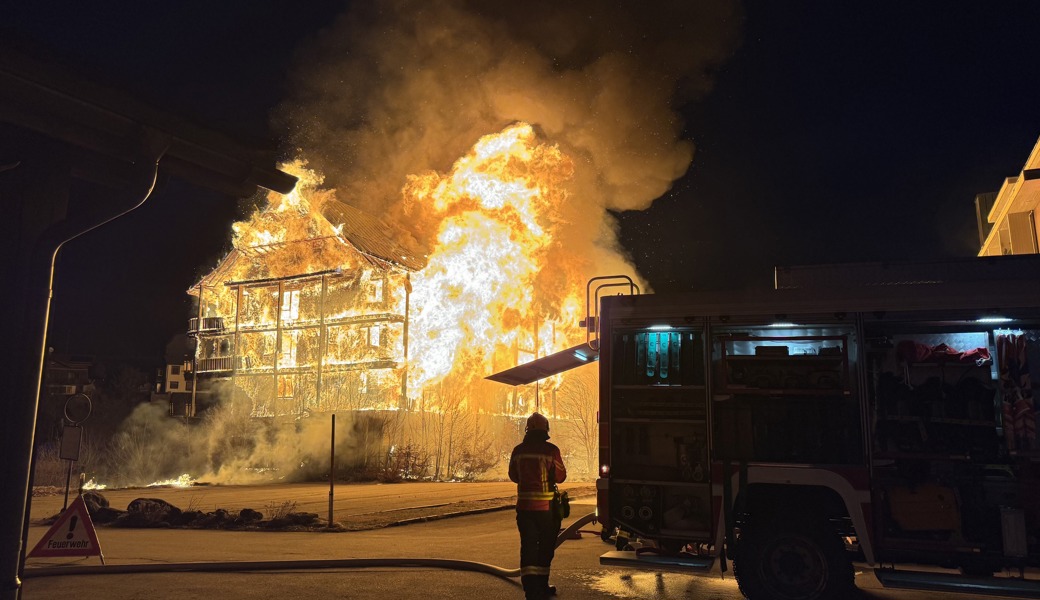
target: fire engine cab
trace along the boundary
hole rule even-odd
[[[1029,568],[1040,566],[1040,459],[1030,368],[1040,369],[1040,262],[1034,257],[906,265],[865,265],[778,270],[776,289],[754,292],[639,295],[633,283],[622,280],[624,295],[612,295],[616,281],[602,278],[590,282],[589,343],[569,350],[579,364],[598,356],[600,379],[600,477],[598,481],[598,518],[618,548],[600,558],[603,564],[690,571],[734,570],[741,591],[751,600],[845,598],[854,586],[854,562],[870,566],[884,586],[1040,597],[1040,579],[1029,579]],[[540,373],[554,370],[543,362]]]

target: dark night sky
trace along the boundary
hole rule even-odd
[[[1017,174],[1040,133],[1040,62],[1035,59],[1036,33],[1040,28],[1040,2],[783,2],[748,0],[740,47],[718,72],[713,93],[681,110],[698,151],[688,174],[647,211],[620,214],[621,240],[656,291],[771,284],[773,265],[970,256],[977,248],[972,200],[976,193],[997,190],[1004,177]],[[0,32],[112,86],[245,138],[269,138],[268,113],[284,95],[284,77],[294,49],[342,10],[343,2],[274,2],[190,3],[70,3],[60,11],[39,2],[8,10]],[[164,342],[185,328],[191,307],[184,290],[222,255],[239,202],[172,180],[140,211],[65,247],[56,284],[50,344],[58,349],[129,359],[159,360]]]

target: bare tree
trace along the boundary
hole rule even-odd
[[[455,377],[448,375],[438,386],[438,406],[439,410],[438,429],[438,456],[444,451],[444,471],[446,479],[451,477],[453,459],[457,451],[456,444],[457,436],[465,418],[467,393],[469,386]],[[438,475],[441,461],[438,459]]]
[[[574,444],[576,450],[582,454],[584,464],[581,473],[587,478],[595,477],[596,470],[596,455],[598,448],[598,425],[597,421],[598,403],[598,372],[593,366],[585,366],[565,375],[563,383],[556,395],[556,407],[563,426],[563,438]]]

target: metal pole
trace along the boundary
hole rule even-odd
[[[334,522],[333,518],[334,514],[334,483],[335,461],[335,424],[336,416],[334,412],[331,416],[330,449],[330,459],[329,482],[330,486],[329,493],[328,518],[328,522],[327,526],[331,528]]]
[[[409,330],[410,308],[410,296],[411,292],[410,273],[405,273],[405,310],[403,326],[403,367],[401,381],[401,399],[400,404],[408,410],[412,410],[407,395],[408,376],[409,364]]]
[[[274,354],[273,374],[274,390],[274,398],[272,404],[274,408],[274,416],[279,416],[285,412],[282,409],[282,392],[279,386],[279,366],[282,356],[282,313],[284,298],[284,282],[279,280],[277,289],[276,312],[276,330]],[[299,412],[293,416],[299,416]]]
[[[63,508],[63,512],[67,509],[68,505],[69,490],[71,483],[71,478],[73,467],[73,460],[67,460],[68,464],[66,485],[64,497]]]
[[[194,366],[192,376],[192,390],[190,402],[190,406],[185,406],[185,423],[191,417],[195,416],[198,382],[199,360],[199,354],[201,350],[201,341],[203,325],[203,298],[204,288],[200,281],[198,300],[199,304],[197,312],[196,335],[195,337],[196,345],[193,355]]]
[[[322,400],[322,386],[323,370],[327,349],[327,338],[325,317],[327,288],[328,290],[327,274],[321,274],[321,293],[319,303],[319,329],[318,352],[318,361],[316,369],[315,390],[315,395],[314,406],[315,410],[322,410],[324,406]]]
[[[533,348],[534,360],[537,361],[539,352],[539,333],[538,320],[536,316],[533,325]],[[540,380],[535,380],[535,412],[541,412],[540,401]]]

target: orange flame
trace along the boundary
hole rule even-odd
[[[220,316],[240,334],[225,333],[239,358],[236,369],[296,373],[321,365],[341,368],[369,361],[385,371],[387,362],[407,370],[407,398],[415,400],[427,388],[450,376],[454,387],[464,387],[491,373],[573,345],[583,338],[577,323],[583,312],[583,277],[575,276],[574,265],[550,265],[553,248],[560,248],[561,209],[568,200],[567,184],[575,173],[572,161],[556,146],[538,141],[532,126],[521,122],[482,139],[445,174],[430,172],[408,177],[397,212],[407,217],[411,231],[429,242],[426,266],[405,280],[404,270],[388,275],[373,275],[373,264],[344,240],[342,226],[331,224],[320,209],[335,198],[335,190],[319,190],[323,178],[298,160],[283,167],[301,178],[296,190],[287,195],[269,194],[267,207],[233,226],[234,253],[194,290],[202,290],[203,316]],[[322,314],[313,311],[316,284],[298,284],[293,288],[247,284],[235,291],[223,282],[255,282],[331,271],[358,274],[321,294],[354,298],[346,304],[321,300]],[[382,325],[337,326],[370,315],[374,301],[384,315],[409,315],[406,326],[391,318]],[[359,380],[358,387],[385,386],[388,391],[401,383],[383,372],[372,372]],[[266,392],[284,399],[297,394],[298,383],[282,378]],[[254,398],[254,411],[271,415],[266,398]],[[321,320],[326,324],[322,334],[309,327]],[[544,272],[559,272],[549,286]],[[348,287],[368,290],[350,297]],[[321,398],[306,401],[321,410]],[[410,285],[409,308],[402,291]],[[211,343],[209,352],[218,352],[219,342]],[[405,326],[409,342],[405,362]],[[395,408],[393,403],[368,408]],[[524,406],[514,406],[512,412],[524,412]]]
[[[448,175],[430,173],[411,177],[404,191],[406,202],[424,205],[437,225],[436,243],[426,268],[413,278],[413,300],[417,308],[413,323],[416,362],[409,380],[411,392],[456,370],[466,370],[470,379],[491,373],[494,352],[517,348],[526,349],[524,359],[561,349],[577,335],[575,312],[580,313],[580,288],[565,289],[558,297],[545,298],[545,291],[536,288],[535,277],[547,267],[547,250],[554,242],[559,219],[559,206],[568,199],[564,186],[573,174],[573,163],[555,146],[538,143],[531,125],[518,124],[481,139],[466,156],[458,160]]]

